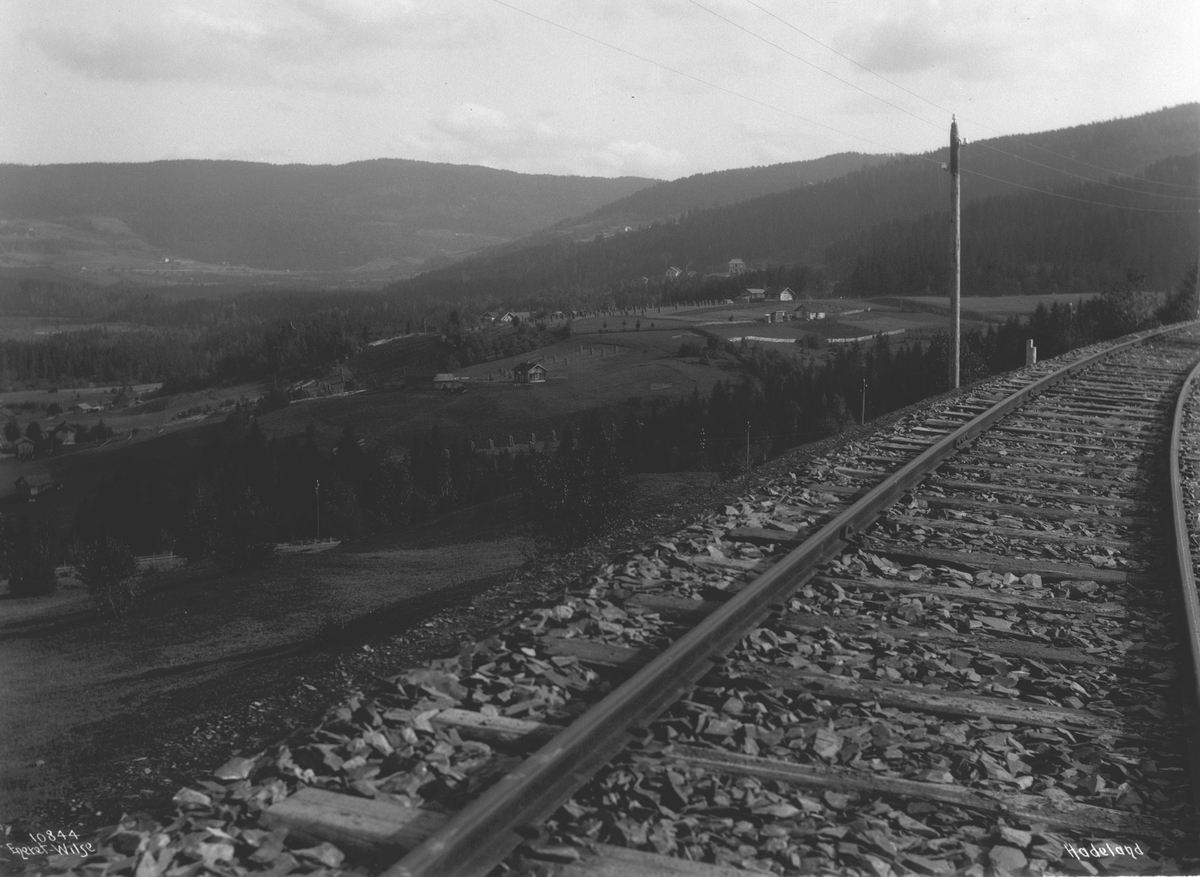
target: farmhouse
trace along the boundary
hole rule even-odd
[[[514,382],[521,383],[538,383],[546,381],[547,371],[545,367],[538,363],[521,362],[514,367],[513,372],[513,376]]]
[[[434,375],[433,380],[433,389],[442,391],[458,393],[465,392],[466,388],[461,379],[453,374],[447,373],[439,373]]]
[[[18,458],[29,458],[33,457],[36,448],[35,443],[29,438],[22,435],[14,444],[15,453]]]
[[[29,501],[42,494],[51,492],[60,488],[62,485],[47,476],[40,476],[33,475],[19,477],[15,483],[17,497]]]
[[[747,288],[738,296],[737,301],[743,303],[762,301],[766,299],[766,290],[763,288]]]
[[[793,311],[796,315],[797,319],[810,320],[808,321],[825,319],[826,316],[825,312],[821,312],[802,304]]]
[[[84,402],[80,402],[73,405],[74,410],[81,412],[79,413],[88,414],[102,410],[100,406]]]
[[[497,318],[496,322],[507,325],[523,322],[527,322],[531,316],[531,312],[520,312],[508,311]]]
[[[684,273],[681,269],[675,266],[671,266],[666,270],[664,280],[671,281],[679,279]]]
[[[68,424],[64,421],[55,428],[52,432],[54,447],[65,447],[74,446],[76,442],[76,429]]]
[[[789,287],[783,286],[770,286],[765,289],[765,299],[775,301],[793,301],[795,298],[795,294]]]
[[[728,264],[728,274],[731,276],[736,276],[742,274],[746,271],[746,264],[741,258],[732,258]]]

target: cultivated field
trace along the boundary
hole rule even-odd
[[[682,344],[689,341],[704,347],[709,336],[760,345],[788,355],[820,362],[839,349],[830,340],[890,333],[895,343],[925,340],[948,325],[944,297],[873,300],[835,299],[655,308],[574,319],[570,339],[524,354],[456,370],[469,388],[460,396],[429,390],[390,390],[304,401],[262,417],[261,427],[280,436],[299,433],[312,423],[323,441],[331,444],[348,424],[359,436],[402,446],[410,436],[437,424],[444,433],[469,437],[482,447],[488,441],[525,440],[531,432],[543,437],[579,413],[596,408],[615,414],[620,407],[653,399],[709,392],[715,381],[736,379],[739,370],[733,361],[716,356],[709,365],[676,356]],[[379,382],[400,381],[402,373],[432,372],[432,338],[424,336],[377,346],[362,356]],[[1080,300],[1081,295],[964,299],[964,329],[982,328],[1016,314],[1029,314],[1040,304]],[[548,371],[548,381],[535,387],[512,383],[511,369],[522,360],[541,363]],[[792,315],[801,305],[826,314],[826,319],[764,322],[766,313],[782,310]]]
[[[675,357],[681,343],[690,339],[703,345],[704,339],[689,332],[685,326],[650,329],[645,317],[642,330],[590,334],[576,332],[572,338],[534,351],[457,370],[469,388],[462,395],[430,390],[385,390],[299,402],[261,417],[261,428],[268,434],[287,435],[304,431],[311,421],[325,441],[334,441],[348,423],[359,436],[398,445],[435,424],[447,434],[467,437],[482,445],[490,438],[499,444],[510,435],[522,442],[532,431],[543,437],[581,412],[600,408],[611,413],[635,397],[642,402],[656,397],[673,399],[697,390],[704,396],[718,380],[736,378],[736,365],[722,360],[707,366]],[[508,375],[520,361],[540,362],[548,371],[548,381],[535,385],[515,384]]]

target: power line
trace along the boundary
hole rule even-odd
[[[499,5],[607,48],[721,92],[825,129],[893,152],[889,146],[798,114],[775,105],[698,77],[501,0],[491,0]],[[694,0],[688,1],[716,17],[829,76],[926,124],[935,124],[823,69]],[[1166,210],[1105,203],[1059,193],[964,169],[965,173],[1022,189],[1087,204],[1118,209],[1167,214],[1190,214],[1193,210]],[[939,109],[939,105],[899,85],[840,53],[753,2],[746,1],[805,36],[881,79]],[[1116,188],[1148,196],[1160,195],[1088,178],[988,146],[993,150],[1065,175],[1102,185],[1112,185]],[[910,158],[941,166],[941,161],[921,155],[909,154]],[[1184,189],[1189,187],[1163,182],[1161,185]],[[1030,147],[1057,154],[1036,145],[1027,143]],[[978,122],[989,130],[997,130]],[[1118,177],[1123,174],[1109,170]],[[1100,170],[1100,166],[1088,165]]]
[[[817,65],[745,27],[695,0],[689,0],[692,4],[734,27],[767,44],[783,52],[798,61],[838,81],[923,123],[940,130],[940,125],[912,112]]]
[[[767,9],[752,0],[745,0],[747,3],[800,34],[875,77],[945,113],[952,113],[950,109],[941,106],[935,102],[891,80],[839,51]]]
[[[953,113],[951,110],[924,96],[882,75],[810,34],[752,0],[744,1],[777,21],[871,75],[917,99],[945,113]],[[1025,146],[1116,176],[1127,176],[1121,172],[1113,170],[1062,154],[1012,135],[1007,135],[998,129],[963,115],[964,120],[993,132],[1003,137],[1012,137]],[[1104,184],[1104,180],[1097,180],[1047,165],[1043,165],[1030,159],[1004,152],[1003,154],[1052,170],[1098,183]],[[1164,182],[1155,184],[1173,188],[1190,190],[1194,187]],[[1004,151],[994,147],[989,147],[999,152]],[[1147,192],[1143,194],[1160,194]],[[1166,195],[1161,197],[1176,197]]]
[[[1037,166],[1095,184],[1147,196],[1167,198],[1175,200],[1188,200],[1195,201],[1200,199],[1198,195],[1181,196],[1147,191],[1117,184],[1110,181],[1099,180],[1041,163],[1028,158],[1011,153],[984,142],[978,142],[971,145],[987,149],[1018,160],[1028,162]],[[1147,183],[1159,184],[1155,181],[1146,180]],[[1160,185],[1177,185],[1173,184],[1163,183]]]
[[[492,0],[494,3],[615,51],[705,86],[716,89],[722,92],[844,136],[850,137],[879,148],[889,153],[897,152],[892,147],[815,120],[682,71],[537,14],[513,5],[502,0]],[[927,162],[939,164],[936,160],[918,156],[912,156]]]
[[[1128,176],[1123,172],[1114,170],[1063,154],[1023,139],[1016,135],[1005,134],[1000,130],[979,121],[970,119],[964,115],[965,120],[991,131],[1003,137],[1013,138],[1018,143],[1068,161],[1072,161],[1078,164],[1115,176]],[[1163,182],[1155,182],[1158,185],[1191,191],[1194,187],[1188,185]],[[1033,162],[1032,160],[1018,156],[1013,156],[1021,160]],[[1091,180],[1095,182],[1104,182],[1099,180]],[[1064,173],[1070,172],[1060,171]]]
[[[1041,194],[1096,206],[1150,213],[1185,215],[1193,215],[1197,213],[1197,209],[1177,210],[1172,210],[1153,208],[1147,208],[1101,202],[1069,195],[1007,180],[976,171],[963,168],[962,173],[986,179]]]

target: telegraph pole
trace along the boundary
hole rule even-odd
[[[867,381],[865,376],[862,381],[862,407],[860,421],[860,425],[865,423],[865,409],[867,385]]]
[[[750,467],[750,433],[751,425],[749,421],[747,421],[746,428],[746,470],[749,471]]]
[[[316,540],[320,541],[320,506],[319,502],[320,490],[320,483],[318,478],[315,485],[316,505]]]
[[[1198,257],[1197,266],[1197,271],[1195,285],[1196,309],[1194,318],[1200,320],[1200,257]],[[1200,216],[1200,211],[1198,211],[1198,216]]]
[[[952,176],[951,195],[952,199],[953,255],[952,275],[950,285],[951,335],[949,357],[949,389],[958,389],[960,385],[961,305],[961,196],[959,162],[959,151],[960,143],[956,119],[953,115],[950,133],[950,172]]]

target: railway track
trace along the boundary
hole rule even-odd
[[[312,859],[334,868],[358,857],[392,877],[489,873],[734,875],[748,872],[861,874],[1188,873],[1196,870],[1188,731],[1197,726],[1190,635],[1180,619],[1200,619],[1194,588],[1181,600],[1177,578],[1200,558],[1194,485],[1200,463],[1200,383],[1176,422],[1176,398],[1200,352],[1200,329],[1195,326],[1041,364],[927,409],[868,442],[848,445],[674,535],[610,562],[561,600],[455,657],[395,677],[384,692],[342,706],[307,740],[255,759],[233,759],[202,792],[181,793],[180,806],[194,820],[260,818],[265,828],[237,836],[254,863],[284,873]],[[1189,506],[1182,561],[1175,562],[1168,482]]]

